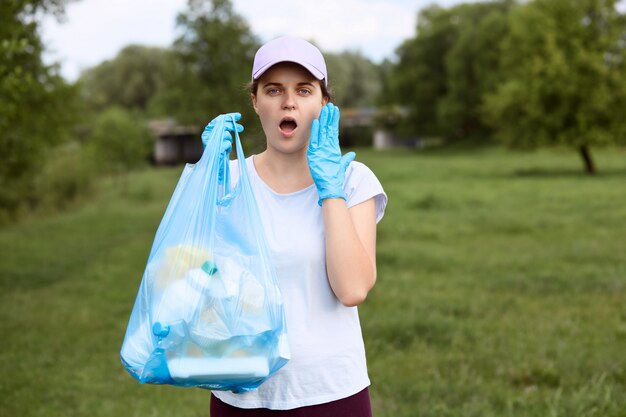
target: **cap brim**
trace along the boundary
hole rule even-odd
[[[284,62],[291,62],[300,65],[306,69],[317,79],[321,81],[325,79],[324,75],[322,72],[312,65],[307,63],[298,62],[294,60],[275,60],[277,61],[272,61],[268,63],[264,66],[257,70],[253,75],[253,79],[256,80],[260,78],[269,68],[279,63]]]

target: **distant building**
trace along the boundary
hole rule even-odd
[[[202,155],[203,151],[202,143],[200,137],[201,131],[198,127],[184,126],[178,126],[171,120],[154,120],[149,122],[149,126],[155,137],[153,156],[153,162],[157,165],[174,165],[188,163],[194,163],[198,161]]]
[[[389,109],[377,111],[370,119],[376,126],[373,133],[373,138],[372,145],[374,149],[405,148],[414,148],[421,149],[423,146],[423,141],[417,137],[406,137],[398,136],[394,129],[401,120],[409,117],[408,109],[397,107]]]
[[[389,130],[379,128],[374,131],[373,146],[374,149],[384,149],[405,147],[406,148],[415,148],[419,149],[423,148],[423,142],[418,138],[407,138],[395,136],[393,132]]]
[[[348,127],[346,128],[357,127],[373,127],[378,116],[379,112],[377,108],[368,107],[366,108],[353,108],[341,109],[341,114],[340,118],[342,127]]]
[[[413,137],[399,137],[394,132],[393,125],[401,118],[408,117],[408,110],[401,108],[396,108],[391,110],[381,110],[377,108],[349,108],[341,111],[341,123],[344,134],[344,142],[350,146],[354,144],[351,138],[351,130],[354,129],[364,128],[368,129],[367,137],[367,141],[361,141],[359,145],[364,145],[371,146],[375,149],[404,148],[423,148],[423,143],[419,138]],[[386,127],[382,126],[382,120],[385,120]]]

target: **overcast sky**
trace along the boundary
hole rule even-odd
[[[376,62],[392,57],[395,49],[403,40],[414,36],[417,13],[422,7],[435,3],[445,7],[463,2],[459,0],[307,0],[287,2],[283,0],[233,0],[235,11],[247,20],[252,32],[264,42],[280,35],[294,35],[314,40],[324,51],[337,52],[356,49]],[[175,26],[175,16],[186,7],[186,0],[81,0],[67,6],[65,23],[58,23],[54,18],[47,18],[44,23],[42,35],[49,51],[46,57],[47,62],[60,62],[63,76],[71,81],[76,80],[82,70],[114,57],[120,49],[130,44],[168,47],[176,37]]]

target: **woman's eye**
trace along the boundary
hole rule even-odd
[[[278,95],[280,92],[281,91],[277,88],[270,88],[266,90],[266,93],[270,95]]]
[[[311,91],[307,89],[303,88],[297,91],[300,93],[298,94],[303,95],[307,95],[311,94]]]

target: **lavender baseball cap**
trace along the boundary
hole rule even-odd
[[[297,37],[285,36],[270,41],[260,47],[255,56],[253,65],[252,76],[253,81],[260,78],[264,72],[274,65],[281,62],[291,62],[299,64],[308,70],[313,76],[319,80],[324,80],[327,85],[327,68],[322,54],[317,47],[306,41]]]

